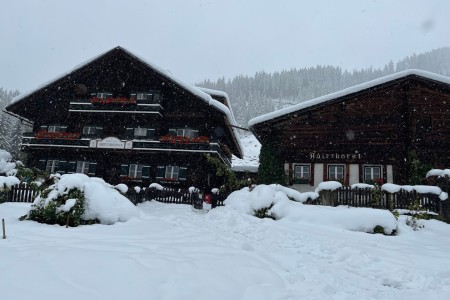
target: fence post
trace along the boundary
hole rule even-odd
[[[5,221],[6,220],[2,219],[2,227],[3,235],[3,239],[6,239],[6,232],[5,225]]]

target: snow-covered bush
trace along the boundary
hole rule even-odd
[[[122,222],[126,221],[133,217],[138,215],[137,209],[131,202],[112,186],[106,183],[103,179],[97,178],[91,178],[83,174],[66,174],[61,176],[57,174],[52,176],[54,183],[44,190],[35,200],[28,214],[21,219],[32,220],[43,223],[76,226],[83,224],[101,223],[104,224],[112,224],[119,221]]]
[[[6,150],[0,149],[0,174],[11,175],[15,175],[11,173],[16,167],[16,163],[12,162],[12,155],[8,152]]]
[[[337,228],[370,233],[383,233],[388,235],[395,234],[397,227],[397,221],[394,215],[387,210],[374,209],[370,208],[355,208],[343,206],[334,207],[317,205],[302,205],[309,199],[314,199],[320,196],[316,193],[303,193],[278,185],[258,185],[251,192],[247,187],[232,193],[225,201],[225,209],[229,208],[250,215],[262,217],[268,217],[283,222],[306,223],[321,226],[327,225]],[[330,185],[326,188],[332,188]]]

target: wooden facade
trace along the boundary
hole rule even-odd
[[[250,120],[251,129],[262,143],[276,135],[281,142],[279,146],[291,184],[302,190],[310,189],[325,180],[338,180],[348,184],[377,181],[406,184],[409,176],[407,162],[408,154],[414,152],[422,163],[441,168],[450,166],[450,78],[418,70],[409,70],[302,103],[284,110]]]
[[[24,133],[22,148],[28,155],[28,166],[35,166],[50,172],[69,173],[78,172],[103,178],[113,184],[121,182],[131,185],[147,185],[151,182],[158,182],[166,185],[206,187],[220,184],[215,177],[215,172],[207,162],[205,155],[212,155],[230,166],[232,153],[241,158],[240,142],[234,127],[235,123],[227,95],[223,92],[200,89],[184,83],[121,47],[116,47],[48,84],[30,93],[19,96],[5,109],[32,124],[33,131]]]

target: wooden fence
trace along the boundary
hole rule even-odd
[[[431,212],[440,213],[441,207],[441,202],[439,195],[428,193],[421,194],[414,191],[401,190],[396,193],[390,193],[386,191],[378,191],[378,196],[376,191],[371,189],[362,189],[347,187],[343,187],[333,191],[321,191],[318,199],[314,201],[308,201],[308,204],[317,204],[337,206],[338,205],[346,205],[354,207],[368,207],[393,210],[394,209],[409,209],[412,205],[417,204],[423,209],[425,209]]]
[[[198,190],[191,193],[188,189],[172,188],[168,188],[166,187],[161,190],[153,188],[149,188],[145,190],[141,190],[138,194],[134,189],[130,189],[128,193],[125,195],[132,203],[137,204],[145,201],[149,201],[154,200],[162,203],[177,204],[187,204],[192,205],[197,208],[201,208],[203,205],[203,200],[201,195]],[[219,206],[223,206],[225,198],[220,195],[212,194],[211,197],[212,207]]]
[[[36,197],[38,193],[34,190],[28,185],[24,183],[19,184],[21,185],[12,186],[10,189],[7,189],[0,191],[0,203],[3,202],[21,202],[32,203]]]
[[[130,189],[125,196],[133,203],[136,204],[146,201],[155,200],[162,203],[185,204],[189,204],[199,208],[201,208],[203,204],[203,200],[198,191],[190,193],[188,189],[170,188],[165,188],[161,190],[150,188],[146,189],[142,189],[139,193],[134,189]],[[22,184],[14,186],[7,190],[0,191],[0,203],[7,202],[22,202],[33,203],[38,193],[28,185],[22,183]],[[211,195],[213,206],[223,206],[224,197],[220,195],[215,195]]]

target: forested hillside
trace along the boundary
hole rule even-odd
[[[407,69],[422,69],[450,77],[450,48],[441,48],[417,55],[415,54],[395,63],[392,61],[388,63],[381,69],[368,68],[359,70],[347,71],[335,66],[320,66],[297,69],[285,70],[273,73],[259,72],[252,76],[238,76],[226,81],[223,77],[215,82],[207,80],[196,85],[204,87],[226,91],[230,97],[236,119],[242,126],[246,126],[248,121],[252,118],[284,107],[327,94],[361,83]]]
[[[0,149],[4,149],[11,153],[17,159],[21,141],[22,130],[22,126],[21,121],[3,112],[5,107],[9,104],[12,99],[20,93],[17,91],[10,91],[0,88]]]

